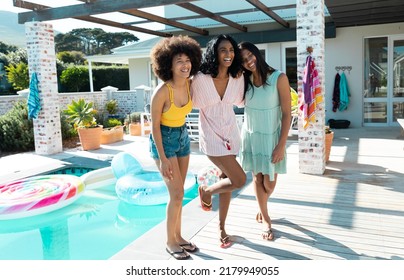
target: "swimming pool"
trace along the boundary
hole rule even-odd
[[[114,183],[99,187],[86,189],[81,197],[72,204],[64,208],[46,214],[13,220],[0,220],[0,260],[107,260],[153,227],[165,219],[166,205],[143,206],[131,205],[121,201],[116,196]],[[185,194],[184,205],[197,196],[197,189],[196,185]]]
[[[47,175],[50,174],[70,174],[78,176],[81,176],[85,174],[94,170],[95,170],[94,168],[78,166],[66,166],[59,169],[46,173]]]

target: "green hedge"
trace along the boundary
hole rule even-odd
[[[93,78],[93,85],[95,91],[100,91],[102,87],[111,86],[116,87],[120,90],[129,90],[129,70],[127,66],[97,66],[92,68]],[[88,66],[71,66],[66,69],[62,71],[60,79],[60,85],[59,92],[85,92],[90,90],[88,79]]]

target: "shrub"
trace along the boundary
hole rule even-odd
[[[0,116],[0,150],[6,152],[21,152],[30,151],[34,150],[34,142],[33,121],[28,119],[28,108],[26,102],[19,101],[15,103],[11,110],[4,115]]]
[[[85,66],[72,66],[62,71],[62,73],[60,77],[61,85],[65,87],[67,91],[72,92],[79,92],[84,86],[88,86],[89,84],[89,79],[88,68]]]
[[[22,62],[15,66],[13,65],[6,66],[5,68],[7,71],[7,76],[8,80],[13,86],[16,90],[20,90],[25,89],[29,87],[29,76],[28,65]]]
[[[61,126],[61,131],[62,139],[64,140],[72,138],[77,136],[78,134],[76,129],[71,125],[67,119],[67,115],[66,117],[63,113],[60,114]]]
[[[78,65],[82,65],[85,64],[86,58],[85,60],[85,56],[82,52],[76,51],[62,51],[58,53],[57,54],[57,58],[64,63],[70,63]]]
[[[112,100],[108,100],[105,105],[105,109],[106,109],[109,115],[113,115],[117,114],[118,110],[118,101],[114,99],[110,99]]]
[[[129,116],[128,114],[127,122],[130,123],[140,123],[141,113],[142,112],[132,112]]]
[[[113,118],[109,118],[111,119],[107,119],[103,124],[104,129],[105,128],[109,128],[117,126],[121,126],[122,124],[122,123],[119,119]]]
[[[72,100],[72,103],[68,105],[67,109],[62,112],[67,118],[68,121],[73,124],[74,128],[90,128],[98,126],[95,117],[96,111],[93,107],[93,102],[87,102],[83,99],[79,99],[78,101]]]
[[[121,90],[129,90],[129,73],[128,66],[98,66],[93,68],[94,90],[97,91],[104,87],[109,86],[117,87]]]

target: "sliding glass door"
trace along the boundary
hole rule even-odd
[[[404,118],[404,35],[400,35],[402,36],[392,37],[391,40],[392,50],[391,54],[392,58],[392,94],[391,104],[392,108],[392,122],[396,123],[398,118]]]
[[[397,118],[403,118],[404,110],[403,108],[404,104],[404,36],[369,38],[365,39],[364,46],[365,46],[364,55],[364,103],[363,117],[364,125],[397,125]]]

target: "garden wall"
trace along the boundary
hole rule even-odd
[[[81,98],[89,102],[94,102],[94,107],[99,111],[103,111],[106,102],[110,99],[116,99],[118,102],[118,115],[126,116],[132,112],[143,112],[146,104],[150,102],[150,92],[140,89],[129,91],[114,91],[116,90],[107,87],[106,90],[97,92],[60,93],[58,93],[60,110],[66,109],[68,104],[70,104],[72,100],[77,100]],[[27,100],[27,97],[18,95],[0,96],[0,115],[3,115],[10,110],[15,102],[22,100],[22,101]]]

